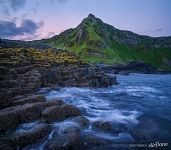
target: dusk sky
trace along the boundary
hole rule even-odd
[[[67,29],[76,27],[81,21],[91,13],[105,22],[119,29],[132,31],[139,34],[147,35],[156,37],[161,36],[171,36],[171,0],[0,0],[0,38],[14,39],[21,40],[32,40],[46,38],[56,35],[63,31]]]

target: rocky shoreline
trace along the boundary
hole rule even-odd
[[[80,66],[62,66],[50,68],[35,68],[34,66],[20,67],[17,68],[7,69],[4,67],[0,67],[0,80],[1,78],[0,85],[0,94],[1,98],[0,105],[1,103],[0,108],[7,107],[11,105],[15,99],[22,98],[26,93],[26,95],[38,91],[40,88],[45,87],[107,87],[111,85],[117,84],[116,79],[117,78],[112,78],[105,74],[100,70],[96,67],[93,67],[89,65],[82,65]]]
[[[49,124],[50,123],[54,121],[61,121],[74,116],[79,116],[81,115],[81,111],[77,108],[74,106],[65,104],[60,100],[52,100],[48,102],[43,96],[39,95],[33,95],[26,98],[14,101],[14,106],[9,107],[4,109],[1,109],[0,114],[0,134],[1,132],[0,139],[0,149],[5,149],[3,150],[10,149],[15,149],[24,147],[34,143],[39,140],[46,137],[51,130],[51,128]],[[35,121],[39,122],[35,125],[34,125],[25,131],[20,131],[19,128],[23,125],[21,124],[34,122]]]
[[[124,75],[128,75],[130,73],[134,73],[151,74],[167,74],[171,73],[170,71],[167,71],[159,70],[155,67],[154,66],[149,64],[142,61],[132,61],[127,64],[115,64],[111,65],[103,64],[99,64],[98,67],[106,73],[119,74]]]
[[[39,142],[44,142],[43,149],[56,150],[84,149],[82,148],[88,146],[84,144],[87,143],[94,146],[100,144],[111,142],[100,139],[94,135],[90,135],[82,136],[82,129],[88,128],[90,123],[88,119],[83,116],[81,110],[72,105],[65,104],[62,100],[54,99],[47,101],[44,96],[37,93],[41,88],[49,87],[47,88],[76,87],[97,87],[95,88],[108,87],[117,84],[115,74],[129,75],[130,72],[157,73],[159,72],[153,67],[142,62],[133,62],[127,65],[91,65],[87,64],[71,65],[57,65],[49,67],[39,67],[35,65],[30,65],[22,67],[0,67],[0,149],[11,150],[26,148]],[[101,130],[108,131],[112,130],[112,125],[108,122],[100,122],[93,122],[91,126]],[[55,122],[64,122],[68,120],[68,118],[71,125],[61,128],[54,129],[52,124]],[[49,139],[47,138],[53,133],[52,137]],[[112,72],[112,76],[108,75]]]
[[[68,66],[60,65],[56,67],[47,68],[43,67],[39,67],[29,66],[24,67],[10,68],[0,67],[0,110],[0,149],[11,150],[25,147],[47,138],[48,134],[52,131],[51,127],[51,123],[55,121],[56,122],[63,121],[71,117],[76,116],[80,117],[73,119],[79,124],[80,128],[72,127],[72,126],[65,129],[64,134],[56,136],[45,145],[45,149],[69,149],[79,145],[75,143],[78,139],[81,133],[81,127],[85,126],[89,121],[81,115],[81,111],[74,106],[66,104],[61,100],[54,99],[56,100],[47,101],[45,97],[41,95],[38,95],[35,93],[43,87],[51,87],[49,88],[58,87],[107,87],[112,85],[117,84],[116,78],[112,78],[102,72],[98,67],[89,65],[76,65]],[[19,129],[25,124],[32,124],[29,129],[26,129],[26,131]],[[55,142],[59,139],[63,140],[60,142]],[[67,143],[65,147],[62,146]]]

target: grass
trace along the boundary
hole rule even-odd
[[[77,40],[78,38],[78,34],[77,34],[80,29],[81,28],[76,28],[66,35],[64,34],[59,36],[55,41],[53,38],[50,44],[58,48],[66,49],[77,54],[82,60],[87,62],[90,63],[102,63],[100,62],[111,64],[118,63],[116,64],[123,63],[127,63],[131,61],[143,61],[152,65],[158,68],[159,69],[170,69],[163,63],[163,58],[167,58],[167,59],[171,60],[171,49],[169,48],[151,48],[152,39],[141,37],[140,38],[144,38],[141,43],[141,44],[136,47],[131,47],[125,44],[121,44],[116,40],[111,40],[112,35],[119,36],[117,37],[124,38],[124,35],[125,36],[122,31],[116,30],[114,30],[111,26],[106,29],[104,29],[103,23],[96,21],[92,22],[87,21],[83,26],[82,31],[83,29],[86,34],[86,38],[80,43],[79,44]]]

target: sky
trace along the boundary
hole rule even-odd
[[[171,36],[171,0],[0,0],[0,38],[10,39],[17,40],[33,40],[47,38],[51,37],[60,33],[65,30],[70,28],[74,28],[79,25],[81,21],[91,13],[95,15],[96,17],[102,19],[106,23],[111,25],[118,29],[131,31],[138,34],[147,35],[155,37],[164,36]]]

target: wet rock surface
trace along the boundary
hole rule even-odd
[[[7,106],[10,105],[9,99],[19,95],[26,95],[30,93],[32,93],[38,90],[42,87],[51,87],[55,86],[70,87],[107,87],[117,83],[116,78],[112,78],[107,75],[103,73],[103,70],[100,70],[100,68],[96,66],[89,65],[69,66],[71,65],[63,66],[65,65],[61,65],[57,67],[45,68],[43,68],[31,66],[26,67],[10,68],[0,67],[0,79],[1,77],[0,84],[0,98],[5,100],[1,102],[0,103],[2,104],[0,107],[2,108]]]
[[[31,146],[43,140],[47,140],[45,146],[46,149],[57,149],[61,150],[66,149],[79,149],[84,146],[83,141],[82,134],[82,130],[89,127],[90,123],[88,119],[82,116],[81,110],[76,107],[72,105],[66,104],[60,99],[52,99],[47,101],[44,95],[38,94],[37,93],[41,88],[45,87],[49,87],[50,89],[58,87],[107,87],[117,83],[115,78],[107,75],[102,72],[97,66],[85,64],[77,65],[57,65],[53,67],[47,67],[39,65],[39,67],[30,64],[30,65],[17,66],[13,67],[0,67],[0,136],[0,149],[9,150],[17,149],[17,148],[21,149],[25,147]],[[50,139],[48,137],[50,132],[53,132],[54,129],[53,124],[64,121],[71,118],[72,123],[76,126],[71,126],[60,128],[58,131],[59,133]],[[35,124],[37,121],[40,123]]]
[[[13,102],[10,107],[7,107],[0,110],[0,137],[1,141],[0,144],[0,148],[3,147],[3,149],[11,150],[13,149],[25,147],[35,143],[47,137],[51,130],[49,123],[56,121],[54,122],[64,121],[66,118],[81,115],[81,111],[77,108],[74,106],[65,104],[62,100],[57,99],[53,99],[49,101],[47,101],[45,97],[41,95],[31,95],[23,98],[23,96],[19,96],[17,97],[22,99],[13,100]],[[59,139],[61,138],[64,143],[67,138],[70,146],[70,140],[74,133],[72,134],[73,130],[69,131],[67,130],[65,131],[69,133],[64,137],[58,137]]]
[[[42,123],[41,125],[41,123],[39,124],[35,127],[31,127],[33,128],[29,131],[30,130],[26,131],[21,131],[23,132],[19,131],[17,133],[17,131],[11,136],[11,140],[13,144],[17,147],[24,147],[28,145],[36,142],[37,141],[38,141],[44,137],[49,133],[50,129],[48,126],[48,125]]]
[[[78,116],[81,115],[81,111],[76,107],[72,105],[65,104],[60,107],[64,110],[65,113],[65,116],[66,118],[74,116]]]
[[[53,107],[49,107],[44,110],[43,111],[41,115],[42,119],[48,122],[56,121],[60,121],[65,119],[65,113],[64,109],[63,109],[59,106],[51,106]]]
[[[45,149],[52,150],[80,150],[82,148],[83,144],[81,138],[81,130],[78,128],[74,126],[69,126],[71,127],[63,127],[59,128],[59,129],[55,135],[54,133],[54,136],[46,143],[45,148]]]
[[[88,128],[90,124],[90,122],[86,117],[82,116],[77,116],[79,117],[75,117],[75,118],[71,120],[79,124],[81,128]]]
[[[110,122],[106,121],[95,121],[94,123],[93,121],[93,126],[98,129],[100,129],[104,131],[111,131],[112,129],[112,124]]]

